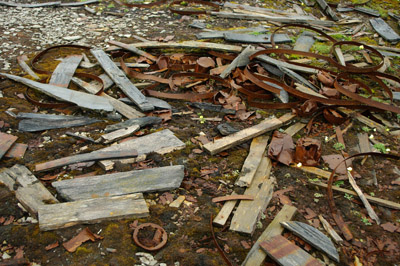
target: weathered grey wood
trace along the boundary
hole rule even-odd
[[[184,177],[184,165],[177,165],[175,166],[170,166],[125,172],[80,178],[53,182],[52,186],[56,188],[59,195],[68,201],[72,201],[102,197],[116,196],[142,192],[165,191],[175,189],[179,187]]]
[[[0,73],[0,76],[4,76],[10,79],[23,84],[39,91],[57,99],[63,101],[74,103],[81,107],[89,109],[97,110],[112,111],[114,110],[113,106],[105,99],[98,96],[59,87],[53,85],[45,84],[37,82],[17,76],[4,73]]]
[[[160,124],[162,121],[162,119],[158,117],[149,117],[136,118],[127,120],[126,121],[111,125],[109,125],[105,128],[105,132],[110,132],[128,127],[136,125],[140,127],[141,128],[152,125],[156,124]]]
[[[380,15],[378,11],[372,9],[360,7],[355,5],[354,10],[371,16],[380,17]]]
[[[331,17],[334,21],[338,21],[339,19],[335,13],[326,2],[325,0],[316,0],[316,1],[319,5],[324,13],[325,13]]]
[[[140,128],[140,126],[136,125],[132,125],[134,126],[131,126],[124,128],[108,133],[101,136],[101,138],[105,144],[110,143],[122,138],[126,137],[139,130]]]
[[[235,68],[247,65],[250,61],[249,58],[254,52],[255,54],[255,48],[252,46],[248,46],[231,62],[232,63],[228,65],[220,75],[221,78],[226,78]]]
[[[117,111],[129,119],[141,117],[145,116],[144,114],[131,107],[124,103],[110,96],[104,92],[103,92],[98,95],[108,100],[110,103],[115,109]],[[75,84],[92,94],[96,94],[97,93],[99,89],[98,85],[95,85],[91,83],[88,83],[78,78],[74,77],[73,76],[72,80]],[[112,82],[111,86],[114,83]],[[104,80],[103,78],[103,82],[104,84]]]
[[[278,235],[264,242],[260,243],[260,247],[275,261],[282,266],[320,266],[325,265],[319,261],[302,249],[294,244],[283,236]]]
[[[233,201],[229,201],[225,202],[223,206],[217,216],[214,218],[213,223],[213,224],[221,226],[224,226],[226,223],[236,204],[238,200],[231,200]],[[236,195],[238,194],[234,192],[230,195]]]
[[[26,62],[28,59],[26,55],[21,55],[17,57],[17,59],[18,63],[25,72],[30,75],[33,79],[38,80],[40,79],[34,71],[30,68]]]
[[[339,263],[339,255],[334,245],[331,240],[317,229],[307,224],[301,222],[295,221],[288,221],[286,222],[281,222],[281,225],[292,232],[317,249],[325,252],[328,256],[330,258]]]
[[[367,133],[358,133],[357,135],[359,142],[358,144],[360,152],[362,153],[371,152],[371,146],[369,140],[369,138]],[[363,165],[365,161],[368,157],[369,156],[365,156],[361,162],[361,165]]]
[[[32,113],[20,112],[17,114],[17,118],[22,119],[40,119],[50,121],[75,121],[76,119],[85,118],[87,117],[78,116],[60,115],[50,114]]]
[[[259,26],[261,27],[249,28],[233,30],[217,31],[213,31],[201,32],[197,34],[196,33],[196,38],[199,39],[209,39],[224,38],[224,33],[232,32],[235,33],[253,33],[251,32],[260,33],[264,33],[268,31],[265,27]]]
[[[147,97],[148,102],[150,102],[155,108],[156,109],[166,109],[171,110],[172,108],[172,106],[165,101],[161,99],[153,97]]]
[[[103,81],[104,86],[104,90],[106,90],[114,85],[114,84],[113,80],[106,74],[104,73],[100,75],[99,74],[99,78]],[[96,81],[92,81],[91,84],[94,83],[94,84],[98,83]]]
[[[251,144],[249,153],[242,167],[241,172],[238,179],[235,183],[235,185],[243,187],[249,187],[252,183],[253,179],[255,176],[258,168],[261,162],[264,158],[263,156],[269,140],[269,136],[260,136],[253,139]]]
[[[65,128],[82,126],[91,124],[101,121],[96,119],[87,117],[75,117],[61,116],[60,114],[59,119],[54,119],[50,117],[46,118],[41,118],[25,119],[19,122],[18,130],[25,132],[34,132],[52,129]]]
[[[157,59],[158,58],[148,53],[137,48],[121,42],[111,40],[107,42],[110,43],[110,44],[118,46],[124,49],[132,52],[136,54],[147,58],[151,60],[152,61],[156,61]]]
[[[266,254],[260,249],[259,245],[260,243],[269,239],[282,233],[284,229],[279,223],[283,221],[288,221],[292,219],[297,212],[297,208],[293,206],[288,205],[284,205],[283,207],[273,220],[264,231],[257,240],[248,253],[245,259],[241,265],[244,266],[258,266],[262,264],[266,256]]]
[[[384,126],[370,119],[369,118],[358,113],[357,112],[354,116],[354,118],[358,120],[360,122],[368,126],[369,127],[374,128],[378,131],[384,135],[389,135],[389,133]]]
[[[286,114],[278,119],[276,118],[270,118],[266,119],[257,125],[242,130],[230,135],[209,143],[205,144],[203,147],[212,155],[216,154],[222,151],[230,148],[234,146],[242,143],[250,139],[261,135],[267,132],[275,129],[279,127],[284,123],[288,121],[295,116],[291,114]]]
[[[296,65],[281,61],[277,60],[266,55],[260,55],[256,57],[256,58],[263,62],[276,66],[284,67],[295,71],[303,72],[309,74],[316,74],[319,72],[318,71],[314,69]]]
[[[146,98],[131,82],[126,76],[124,72],[120,69],[114,63],[103,50],[99,49],[91,49],[91,53],[93,54],[100,64],[105,71],[115,83],[125,94],[128,97],[143,111],[150,111],[155,108],[148,102]]]
[[[122,163],[132,163],[136,161],[140,161],[145,159],[147,154],[154,152],[159,154],[163,154],[171,152],[175,150],[183,149],[186,145],[174,135],[169,129],[166,129],[161,131],[157,132],[135,139],[131,140],[115,145],[102,149],[102,151],[116,151],[124,149],[135,149],[138,153],[138,158],[132,159],[118,160]],[[113,167],[114,162],[109,160],[107,161],[100,161],[102,167]]]
[[[100,2],[100,0],[84,0],[86,1],[77,2],[63,3],[59,4],[64,7],[74,7],[86,5]]]
[[[47,205],[41,206],[39,209],[39,226],[40,230],[45,231],[69,227],[78,224],[97,223],[106,220],[129,218],[141,218],[149,215],[149,211],[142,194],[131,194],[129,195],[117,196],[113,197],[101,198]]]
[[[249,43],[263,43],[267,44],[271,43],[271,34],[260,34],[256,35],[252,34],[240,33],[226,32],[228,33],[224,33],[224,36],[225,40],[232,42]],[[274,42],[277,44],[284,43],[291,43],[292,41],[290,37],[286,34],[275,34],[274,38]]]
[[[334,53],[337,59],[342,66],[346,66],[346,61],[341,49],[339,48],[341,47],[335,47],[334,49]]]
[[[18,138],[17,136],[13,136],[13,135],[0,132],[0,159],[3,157],[12,146]]]
[[[230,229],[234,231],[252,235],[254,233],[257,223],[261,217],[261,215],[265,210],[269,203],[272,198],[273,190],[273,180],[269,178],[270,172],[272,165],[270,159],[266,157],[263,157],[253,182],[250,187],[246,189],[244,195],[249,195],[254,196],[254,201],[241,201],[237,209],[236,210],[231,222]]]
[[[343,242],[343,240],[336,232],[326,219],[321,215],[318,216],[324,228],[329,234],[335,242],[339,244]]]
[[[315,40],[312,33],[306,31],[302,33],[296,41],[295,45],[293,49],[294,50],[309,52],[311,48],[315,41]]]
[[[17,3],[5,1],[0,1],[0,5],[3,5],[11,7],[16,7],[29,8],[46,7],[55,6],[59,6],[61,3],[61,1],[57,1],[44,3],[26,4]]]
[[[123,150],[111,151],[99,150],[88,153],[75,155],[54,160],[43,163],[37,164],[35,166],[35,171],[37,172],[48,171],[60,167],[80,162],[84,162],[101,160],[110,159],[124,158],[131,157],[137,157],[137,152],[133,149],[127,149]]]
[[[71,55],[66,57],[57,65],[57,66],[53,72],[50,79],[49,83],[50,85],[54,85],[60,87],[68,88],[70,82],[76,70],[83,58],[83,56],[81,55]]]
[[[400,36],[381,18],[375,18],[373,19],[369,19],[370,23],[377,33],[381,36],[386,40],[390,42],[396,42],[400,41]]]
[[[258,13],[264,13],[268,14],[272,12],[283,14],[289,14],[283,10],[274,9],[257,7],[252,6],[248,5],[242,5],[233,3],[226,1],[223,6],[224,6],[224,8],[240,9],[244,10],[251,11]],[[293,14],[292,12],[291,14]]]
[[[319,90],[318,88],[306,79],[292,70],[288,68],[282,66],[278,66],[279,69],[284,73],[299,83],[312,89],[313,91],[318,92]]]

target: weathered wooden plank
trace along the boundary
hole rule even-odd
[[[85,1],[77,2],[61,3],[60,6],[67,7],[74,7],[86,5],[100,2],[100,0],[83,0]]]
[[[98,96],[59,87],[53,85],[45,84],[37,82],[17,76],[4,73],[0,73],[0,76],[3,76],[15,81],[23,84],[37,90],[54,98],[58,100],[74,103],[81,107],[94,110],[98,110],[113,111],[114,109],[112,105],[105,99]]]
[[[306,166],[297,167],[296,165],[291,165],[291,167],[296,168],[305,172],[317,175],[318,176],[320,176],[324,178],[329,179],[331,173],[328,171],[323,170],[319,168]]]
[[[305,251],[288,240],[284,237],[279,235],[261,243],[260,242],[260,247],[275,261],[280,265],[285,266],[320,266],[325,265],[313,257]]]
[[[284,132],[289,135],[293,137],[294,135],[306,126],[306,124],[299,122],[296,123],[287,128]]]
[[[249,45],[249,46],[246,47],[224,70],[220,75],[221,78],[226,78],[235,68],[247,65],[250,61],[249,58],[254,52],[255,54],[255,48]]]
[[[52,186],[56,188],[59,195],[68,201],[72,201],[102,197],[116,196],[141,192],[165,191],[175,189],[179,187],[184,177],[184,165],[177,165],[175,166],[171,166],[124,172],[81,178],[53,182]]]
[[[28,59],[29,58],[25,55],[21,55],[17,57],[17,59],[18,63],[25,72],[30,75],[33,79],[38,80],[41,78],[30,68],[26,62]]]
[[[70,82],[76,70],[83,58],[83,56],[81,55],[71,55],[66,57],[57,65],[57,66],[53,72],[50,79],[49,83],[50,85],[54,85],[60,87],[68,88]]]
[[[213,204],[214,203],[228,201],[245,200],[254,200],[254,196],[248,195],[239,195],[235,194],[237,195],[232,195],[217,197],[212,199]]]
[[[260,164],[263,159],[263,156],[269,140],[269,136],[260,136],[253,139],[251,144],[249,153],[242,167],[241,172],[238,179],[235,183],[235,185],[243,187],[249,187],[252,182],[255,175]]]
[[[113,159],[131,157],[137,157],[138,154],[136,150],[132,149],[128,149],[115,151],[106,151],[102,149],[90,153],[80,154],[62,158],[35,165],[35,171],[38,172],[48,171],[59,167],[76,163],[81,162],[96,161],[98,160]]]
[[[132,125],[134,126],[131,126],[114,131],[106,134],[102,135],[100,141],[102,140],[105,144],[113,142],[117,140],[128,136],[132,134],[140,129],[140,126],[136,125]]]
[[[278,67],[282,72],[286,74],[293,79],[299,83],[312,89],[313,91],[318,92],[319,90],[318,88],[302,76],[298,74],[294,71],[288,68],[282,66],[278,66]]]
[[[286,221],[281,223],[281,225],[292,232],[317,249],[325,252],[328,256],[330,258],[339,263],[339,255],[334,245],[330,239],[321,232],[314,227],[304,223],[296,221]]]
[[[250,139],[261,135],[267,132],[275,129],[279,127],[284,123],[288,121],[295,116],[291,114],[287,114],[278,119],[276,118],[270,118],[266,119],[257,125],[242,130],[227,136],[204,145],[204,148],[212,155],[216,154],[222,151],[230,148],[234,146],[242,143]]]
[[[140,118],[136,118],[127,120],[126,121],[111,125],[109,125],[105,128],[105,132],[109,132],[117,130],[136,125],[140,127],[140,128],[144,128],[143,127],[155,124],[160,124],[162,121],[162,119],[158,117],[144,117]]]
[[[25,132],[34,132],[52,129],[75,127],[87,125],[95,123],[101,121],[94,118],[84,117],[65,116],[61,115],[56,118],[52,115],[44,116],[41,119],[40,117],[31,119],[25,119],[19,122],[18,130]]]
[[[17,3],[5,1],[0,1],[0,5],[3,5],[11,7],[16,7],[29,8],[46,7],[55,6],[59,6],[61,3],[61,1],[47,2],[43,3],[27,4]]]
[[[293,206],[288,205],[284,205],[280,212],[276,215],[274,219],[268,226],[260,236],[247,255],[245,259],[242,264],[242,266],[258,266],[262,264],[266,256],[266,254],[260,249],[259,244],[262,242],[272,238],[273,237],[279,235],[283,232],[284,228],[280,224],[280,222],[285,221],[291,220],[297,212],[297,208]]]
[[[18,137],[8,134],[0,132],[0,159],[3,157],[12,146],[18,138]]]
[[[343,242],[343,240],[336,232],[326,219],[321,215],[318,216],[324,228],[329,234],[335,242],[339,244]]]
[[[135,139],[131,140],[102,149],[102,151],[115,151],[129,149],[135,149],[138,153],[138,157],[134,159],[130,159],[120,160],[121,163],[132,163],[136,161],[144,160],[149,153],[154,152],[159,154],[163,154],[171,152],[175,150],[183,149],[186,145],[174,135],[169,129],[166,129],[161,131],[157,132]],[[107,160],[109,161],[101,161],[101,166],[103,167],[112,168],[115,162]]]
[[[231,201],[225,202],[223,206],[216,217],[214,218],[213,223],[213,224],[221,226],[224,226],[226,223],[235,206],[237,202],[237,200],[233,200]],[[233,196],[238,194],[234,192],[230,195]]]
[[[272,198],[273,190],[273,180],[269,178],[270,173],[272,166],[271,160],[267,157],[263,157],[251,186],[246,189],[244,195],[250,195],[255,197],[254,201],[241,201],[232,219],[230,229],[231,230],[252,235],[261,216],[261,213],[263,213]]]
[[[102,67],[105,71],[115,83],[125,94],[128,97],[143,111],[150,111],[155,108],[148,102],[146,98],[131,82],[126,76],[124,72],[120,69],[114,63],[103,50],[99,49],[91,49],[92,54],[98,61]]]
[[[149,215],[149,211],[142,194],[132,194],[128,195],[118,196],[113,197],[101,198],[47,205],[41,206],[39,209],[39,229],[45,231],[69,227],[77,224],[88,223],[97,223],[106,220],[129,218],[141,218]]]
[[[258,35],[242,33],[227,32],[223,34],[226,41],[234,42],[247,43],[261,43],[270,44],[271,42],[271,34],[258,34]],[[274,38],[274,42],[277,44],[284,43],[291,43],[292,41],[290,37],[286,34],[275,34]]]
[[[311,48],[315,41],[315,40],[312,33],[306,31],[302,33],[296,41],[295,45],[293,49],[294,50],[309,52]]]
[[[27,144],[19,143],[14,143],[4,156],[8,158],[23,158],[24,155],[28,147],[28,145]]]
[[[237,29],[233,30],[217,31],[213,31],[201,32],[197,34],[196,33],[196,38],[199,39],[209,39],[224,38],[224,33],[230,32],[239,33],[250,33],[254,32],[259,33],[264,33],[268,31],[265,27],[260,26],[258,27],[253,28]]]
[[[129,119],[141,117],[145,116],[144,114],[140,112],[126,104],[110,96],[104,92],[103,92],[98,95],[99,96],[105,98],[106,98],[115,109],[117,111]],[[96,94],[97,93],[99,89],[98,85],[92,84],[93,83],[88,83],[78,78],[74,77],[73,76],[72,81],[78,86],[92,94]],[[108,82],[103,80],[103,83]],[[104,90],[106,86],[107,85],[104,85]],[[111,86],[114,83],[112,82]],[[107,74],[106,77],[108,77]]]
[[[274,9],[258,7],[247,5],[242,5],[233,3],[226,1],[223,6],[224,6],[224,8],[240,9],[254,12],[259,13],[264,13],[269,14],[272,12],[278,13],[281,14],[289,14],[288,12],[286,12],[283,10]],[[290,13],[290,14],[294,15],[293,14],[293,13]]]
[[[377,33],[381,36],[386,40],[390,42],[396,42],[400,41],[400,36],[381,18],[375,18],[373,19],[369,19],[370,23]]]
[[[284,67],[295,71],[303,72],[309,74],[317,74],[318,71],[315,69],[305,67],[292,64],[278,60],[277,60],[266,55],[260,55],[256,57],[256,58],[263,62],[276,66]]]
[[[325,0],[316,0],[316,1],[321,8],[323,12],[330,16],[334,21],[338,21],[339,19],[335,13],[326,2]]]
[[[154,56],[133,46],[131,46],[128,44],[127,44],[120,42],[111,40],[107,42],[110,43],[110,44],[118,46],[124,49],[132,52],[136,54],[147,58],[151,60],[152,61],[157,61],[157,57]]]
[[[358,113],[357,112],[354,116],[358,121],[368,126],[368,127],[375,128],[381,133],[386,136],[390,134],[389,133],[384,126],[370,119],[369,118]]]

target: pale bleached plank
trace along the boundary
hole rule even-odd
[[[54,85],[60,87],[68,88],[70,82],[76,70],[83,58],[83,56],[81,55],[71,55],[66,57],[57,65],[57,66],[53,72],[50,79],[49,83],[50,85]]]
[[[157,61],[157,57],[154,56],[144,51],[140,50],[137,48],[128,44],[126,44],[121,42],[110,40],[112,41],[108,41],[109,44],[115,45],[132,52],[139,55],[147,58],[151,60],[152,61]]]
[[[142,194],[134,194],[104,198],[100,198],[85,200],[55,204],[46,205],[39,207],[39,226],[40,230],[45,231],[69,227],[78,224],[98,223],[105,220],[109,220],[127,218],[141,218],[149,215],[149,211]]]
[[[213,223],[213,224],[221,226],[224,226],[226,223],[235,206],[237,202],[237,200],[235,200],[231,201],[225,202],[223,206],[217,216],[214,218]],[[230,195],[236,195],[238,194],[234,192]]]
[[[140,129],[140,126],[138,125],[134,125],[132,126],[131,126],[124,128],[108,133],[101,136],[101,138],[105,144],[107,144],[113,142],[117,140],[128,136],[132,134]]]
[[[28,74],[35,80],[39,80],[40,78],[28,65],[26,62],[28,59],[29,58],[25,55],[21,55],[17,57],[17,59],[18,63],[24,71]]]
[[[343,242],[343,240],[337,233],[326,219],[321,215],[318,216],[324,228],[329,234],[334,241],[339,244]]]
[[[284,132],[289,135],[292,136],[293,136],[302,129],[306,126],[306,124],[299,122],[296,123],[287,128]]]

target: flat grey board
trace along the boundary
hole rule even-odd
[[[400,41],[400,37],[385,21],[381,18],[375,18],[369,20],[372,26],[379,35],[380,35],[386,40],[390,42],[396,42]]]
[[[355,6],[354,9],[356,11],[369,15],[377,17],[380,17],[380,15],[378,11],[372,9],[366,8]]]
[[[180,185],[184,177],[184,165],[178,165],[176,166],[171,166],[124,172],[74,179],[53,182],[51,186],[55,187],[60,196],[69,201],[73,201],[85,199],[90,199],[96,197],[105,197],[123,195],[141,192],[166,191],[178,188]]]
[[[69,102],[73,103],[81,107],[89,109],[96,110],[113,111],[115,107],[113,107],[108,100],[98,96],[85,93],[78,91],[63,88],[52,85],[37,82],[24,78],[17,76],[4,73],[0,73],[0,76],[3,76],[37,90],[58,100]]]
[[[227,32],[228,33],[224,33],[224,36],[225,40],[233,42],[252,43],[271,43],[270,38],[271,40],[271,34],[260,34],[256,35],[252,34],[237,33],[233,33]],[[281,43],[291,43],[292,41],[290,37],[286,34],[275,34],[274,38],[274,42],[278,44]]]
[[[136,118],[130,119],[123,122],[117,123],[112,125],[108,125],[105,129],[105,132],[109,132],[125,128],[135,125],[137,125],[141,127],[141,128],[146,126],[156,124],[160,124],[162,121],[162,119],[158,117],[152,117],[148,116],[150,117],[146,117]]]
[[[17,114],[17,118],[24,119],[33,119],[52,120],[58,120],[73,121],[77,119],[85,118],[87,117],[80,116],[60,115],[49,114],[31,113],[30,113],[21,112]]]
[[[57,65],[57,66],[53,72],[50,79],[49,84],[61,87],[68,88],[70,82],[76,70],[83,58],[83,56],[81,55],[71,55],[66,57]]]
[[[116,65],[103,50],[99,49],[91,49],[91,53],[97,60],[100,64],[104,70],[121,90],[143,111],[150,111],[154,109],[154,106],[149,103],[146,98],[139,90],[127,77],[124,72],[120,69]]]
[[[337,262],[340,261],[338,253],[334,245],[330,239],[321,232],[312,226],[301,222],[295,221],[288,221],[286,222],[281,222],[281,225],[287,229],[293,232],[293,233],[301,238],[312,246],[324,252],[332,259]]]
[[[39,229],[45,231],[69,227],[78,224],[83,224],[97,223],[105,220],[109,220],[127,218],[141,218],[149,215],[149,211],[142,194],[139,193],[121,196],[101,198],[47,205],[39,207]]]
[[[101,121],[93,118],[83,117],[72,120],[55,120],[33,119],[25,119],[19,122],[18,129],[19,131],[28,132],[34,132],[52,129],[67,128],[82,126],[87,125]]]
[[[309,52],[311,48],[315,41],[315,40],[312,35],[308,32],[303,32],[296,41],[295,45],[293,49],[294,50],[300,51]]]
[[[153,97],[146,97],[147,101],[154,106],[155,109],[172,109],[171,105],[169,104],[165,101],[161,99]],[[133,105],[134,104],[129,98],[125,97],[126,98],[120,98],[119,101],[123,102],[129,105]]]
[[[267,29],[263,27],[257,27],[253,28],[248,28],[235,30],[221,31],[215,31],[203,32],[196,34],[196,38],[199,39],[211,39],[224,38],[224,34],[227,33],[252,33],[250,32],[259,33],[263,33],[267,32]]]
[[[3,5],[11,7],[16,7],[31,8],[44,7],[57,6],[61,4],[61,1],[49,2],[45,3],[27,4],[23,4],[6,1],[0,1],[0,5]]]
[[[316,1],[319,5],[320,6],[322,11],[330,16],[334,21],[338,21],[339,19],[335,13],[327,3],[325,0],[316,0]]]
[[[400,100],[400,92],[393,92],[393,99],[396,100]]]

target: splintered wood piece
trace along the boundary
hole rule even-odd
[[[325,265],[313,257],[305,251],[288,240],[284,237],[279,235],[261,243],[260,242],[260,247],[275,261],[280,265],[285,266],[320,266]]]
[[[276,118],[270,118],[266,119],[257,125],[242,130],[222,138],[206,144],[203,146],[212,156],[220,152],[242,143],[250,139],[254,138],[277,128],[294,117],[295,116],[289,113],[284,115],[278,119]]]
[[[339,244],[343,242],[343,240],[336,232],[325,218],[321,215],[318,216],[324,228],[329,234],[335,242]]]
[[[103,131],[107,132],[111,132],[114,131],[137,125],[141,128],[146,126],[150,126],[154,124],[160,124],[162,121],[162,119],[158,117],[145,116],[147,117],[136,118],[127,120],[119,123],[106,126],[105,130]]]
[[[318,70],[306,67],[300,66],[286,62],[280,61],[266,55],[260,55],[256,57],[256,58],[263,62],[276,66],[285,67],[285,68],[309,74],[317,74],[318,72]]]
[[[252,235],[255,231],[256,225],[267,206],[272,198],[273,190],[273,180],[269,178],[272,165],[271,160],[267,157],[262,157],[261,163],[258,168],[253,181],[251,185],[246,190],[243,195],[249,195],[254,196],[254,201],[241,201],[232,219],[230,229],[231,230]]]
[[[220,75],[221,78],[226,78],[235,68],[247,65],[250,61],[249,58],[255,51],[254,47],[253,47],[249,45],[231,62],[232,63],[228,65]]]
[[[251,144],[249,153],[244,163],[239,177],[235,184],[242,187],[246,187],[250,186],[263,157],[266,148],[269,140],[269,136],[260,136],[253,139]]]
[[[137,87],[135,87],[122,70],[118,68],[115,64],[103,50],[99,49],[91,49],[91,52],[98,61],[104,70],[121,90],[125,93],[125,95],[129,98],[143,111],[150,111],[154,109],[154,106],[149,103],[144,95],[139,91]]]
[[[18,138],[18,137],[8,134],[0,132],[0,159],[3,157],[12,146]]]
[[[128,105],[110,96],[104,92],[103,92],[98,95],[99,96],[105,98],[106,98],[115,109],[117,111],[129,119],[141,117],[144,117],[145,115]],[[81,88],[92,94],[96,94],[97,93],[99,89],[98,84],[97,85],[90,83],[88,83],[78,78],[74,77],[73,76],[72,81]],[[105,85],[104,81],[103,82]]]
[[[139,193],[120,196],[93,199],[46,205],[39,207],[39,226],[40,230],[45,231],[69,227],[77,224],[88,223],[97,223],[105,220],[109,220],[127,218],[140,218],[149,216],[149,211],[146,202],[143,198],[143,194]]]
[[[214,203],[222,202],[227,201],[246,200],[254,201],[254,196],[248,195],[227,195],[229,196],[224,196],[213,198],[212,201]]]
[[[359,133],[357,135],[359,142],[359,148],[361,153],[371,152],[371,146],[369,141],[368,134],[366,133]],[[366,160],[369,156],[364,156],[364,157],[361,162],[361,166],[362,165],[364,164]]]
[[[83,117],[63,116],[59,116],[58,115],[59,119],[54,119],[51,117],[35,118],[29,119],[25,119],[19,122],[18,126],[18,130],[25,132],[34,132],[52,129],[65,128],[83,126],[101,121],[95,118]]]
[[[59,167],[76,163],[81,162],[95,161],[100,160],[116,158],[137,157],[138,154],[136,150],[132,149],[128,149],[130,150],[108,151],[100,150],[89,153],[76,155],[62,158],[43,163],[35,165],[35,172],[39,172],[51,170]]]
[[[132,125],[134,126],[131,126],[121,129],[105,134],[101,136],[101,139],[103,139],[105,144],[113,142],[124,137],[126,137],[139,130],[140,128],[140,126],[136,125]]]
[[[25,72],[30,75],[33,79],[38,80],[41,78],[30,68],[26,62],[28,59],[26,55],[21,55],[17,57],[17,59],[18,63]]]
[[[71,179],[53,182],[52,186],[56,188],[60,196],[69,201],[88,199],[100,197],[118,196],[121,195],[142,192],[165,191],[174,189],[179,187],[184,177],[184,166],[180,165],[175,166],[171,166],[124,172],[75,179]]]
[[[18,143],[14,143],[4,156],[8,158],[23,158],[24,155],[28,147],[28,145],[26,144]]]
[[[216,225],[224,226],[226,223],[235,206],[237,202],[237,200],[226,201],[225,203],[221,209],[216,217],[214,218],[213,223]],[[233,196],[238,195],[234,192],[230,195]]]
[[[119,160],[122,163],[131,163],[145,159],[147,154],[154,152],[159,154],[163,154],[171,152],[175,150],[183,149],[185,147],[185,143],[178,139],[169,128],[161,131],[157,132],[138,138],[127,141],[102,149],[101,151],[117,151],[122,150],[133,149],[138,152],[138,158]],[[115,160],[112,161],[108,160],[106,161],[101,161],[101,166],[104,167],[112,168]]]
[[[316,0],[316,1],[319,5],[324,13],[325,13],[331,17],[334,21],[338,21],[339,19],[335,13],[331,8],[326,2],[325,0]]]
[[[287,128],[284,132],[285,133],[293,137],[294,135],[306,126],[306,124],[298,122],[294,124]]]
[[[385,21],[381,18],[376,18],[372,19],[369,19],[370,23],[377,33],[381,36],[386,40],[390,42],[396,42],[400,41],[400,37]]]
[[[294,50],[306,52],[309,52],[315,41],[313,35],[309,32],[306,31],[302,33],[296,41],[295,45],[293,49]]]
[[[33,8],[40,7],[58,6],[61,4],[61,1],[47,2],[43,3],[27,4],[15,3],[7,1],[0,1],[0,5],[3,5],[13,7]]]
[[[358,121],[372,128],[376,128],[377,130],[378,131],[384,135],[389,135],[389,133],[384,126],[370,119],[369,118],[358,113],[357,112],[354,116]]]
[[[244,33],[226,32],[224,35],[225,40],[232,42],[249,43],[261,43],[270,44],[271,42],[271,34],[262,34],[256,35],[248,33]],[[286,34],[275,34],[274,38],[274,42],[277,44],[284,43],[291,43],[292,41],[288,35]]]
[[[329,179],[331,174],[329,171],[327,171],[314,167],[304,166],[298,167],[295,165],[291,165],[291,167],[301,170],[308,173],[314,174],[318,176],[320,176],[326,179]]]
[[[276,215],[274,219],[268,226],[260,236],[247,255],[245,259],[242,264],[242,266],[260,266],[263,262],[266,256],[266,254],[261,250],[260,246],[259,246],[261,242],[271,239],[272,237],[280,235],[284,229],[280,224],[280,222],[285,221],[291,220],[297,212],[297,208],[293,206],[288,205],[284,205],[280,212]]]
[[[346,61],[341,49],[339,48],[341,47],[335,47],[334,50],[335,55],[337,58],[339,62],[342,66],[346,66]]]
[[[127,44],[120,42],[111,40],[107,42],[113,45],[115,45],[132,52],[138,55],[140,55],[149,59],[152,61],[157,61],[157,57],[154,56],[144,51],[140,50],[137,48],[128,44]]]
[[[83,58],[83,56],[81,55],[70,55],[63,59],[57,66],[51,76],[49,83],[50,85],[54,85],[60,87],[68,88],[70,82],[76,70]]]
[[[105,99],[98,96],[85,93],[73,90],[63,88],[48,84],[39,83],[28,79],[4,73],[0,73],[0,76],[3,76],[37,90],[49,96],[61,101],[71,102],[81,107],[89,109],[96,110],[113,111],[114,109],[112,105]]]
[[[317,249],[325,252],[328,256],[330,258],[339,263],[339,255],[334,245],[331,240],[317,229],[307,224],[301,222],[293,221],[288,221],[286,222],[281,222],[281,225],[292,232]]]

